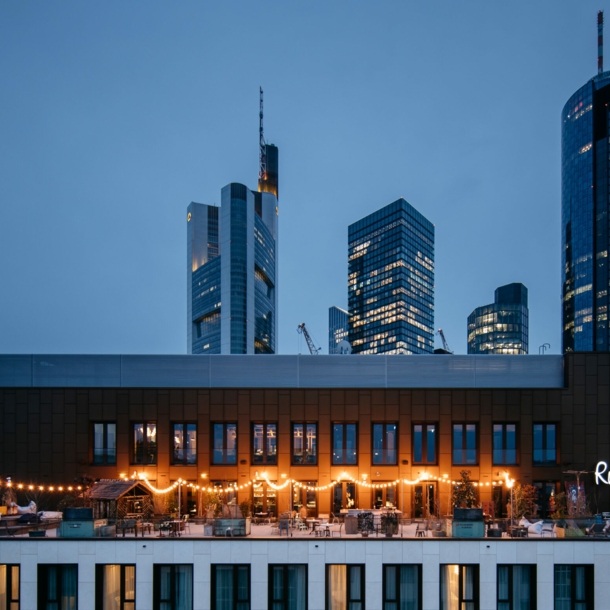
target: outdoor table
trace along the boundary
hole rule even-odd
[[[320,525],[320,521],[315,519],[308,519],[306,523],[309,525],[311,525],[311,529],[310,534],[316,531],[316,528]]]
[[[265,519],[269,519],[269,513],[265,513],[261,512],[262,513],[255,513],[254,518],[255,516],[255,523],[260,524],[264,523]]]
[[[151,534],[153,530],[153,523],[147,522],[138,522],[136,525],[136,537],[137,535],[137,529],[141,529],[142,537],[144,537],[145,532]]]

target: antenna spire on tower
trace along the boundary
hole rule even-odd
[[[598,23],[598,74],[601,74],[603,71],[603,26],[604,20],[603,11],[599,11],[598,14],[597,25]]]
[[[266,180],[267,173],[266,168],[266,148],[263,131],[263,90],[261,85],[260,90],[260,98],[259,129],[259,186],[261,182]]]

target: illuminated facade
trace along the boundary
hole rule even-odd
[[[234,183],[222,188],[220,208],[192,202],[187,209],[187,330],[188,352],[192,354],[240,354],[275,353],[277,337],[277,198],[274,193],[252,191],[243,185]]]
[[[468,316],[468,354],[528,354],[528,330],[529,326],[528,295],[527,287],[520,283],[513,283],[495,289],[495,303],[477,308]]]
[[[349,339],[354,354],[413,354],[434,353],[434,225],[406,201],[401,198],[348,227],[348,274]]]
[[[340,353],[338,350],[338,344],[342,341],[348,341],[348,323],[349,313],[338,307],[334,306],[329,308],[329,354],[335,354]]]
[[[610,72],[603,72],[588,82],[571,96],[562,112],[562,328],[564,351],[605,351],[609,349],[608,304],[609,193],[608,170],[609,163],[610,83]]]

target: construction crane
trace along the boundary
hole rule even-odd
[[[443,345],[443,349],[445,353],[449,354],[453,354],[453,352],[450,348],[447,342],[442,329],[438,329],[437,333],[436,334],[440,336]]]
[[[318,355],[321,350],[321,347],[317,349],[306,327],[305,323],[298,324],[297,332],[304,335],[306,341],[311,355]]]

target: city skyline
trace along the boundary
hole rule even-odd
[[[267,130],[282,150],[282,235],[279,246],[279,353],[298,352],[297,325],[303,321],[319,344],[328,330],[328,306],[346,308],[344,247],[348,225],[402,196],[436,224],[435,321],[456,353],[467,353],[465,317],[498,286],[520,280],[530,288],[530,352],[549,342],[553,353],[561,352],[560,114],[565,101],[595,73],[597,55],[596,14],[609,3],[583,1],[576,10],[560,11],[554,1],[510,9],[481,2],[458,8],[381,4],[372,16],[365,3],[340,4],[311,11],[270,2],[266,16],[245,3],[229,7],[201,7],[193,3],[175,11],[153,2],[144,11],[132,6],[2,7],[0,47],[8,95],[2,100],[3,204],[0,213],[0,254],[4,260],[0,339],[4,353],[185,353],[184,205],[190,200],[219,205],[219,187],[232,181],[255,185],[258,152],[256,128],[258,86],[265,87]],[[229,19],[240,38],[223,53],[221,26]]]

